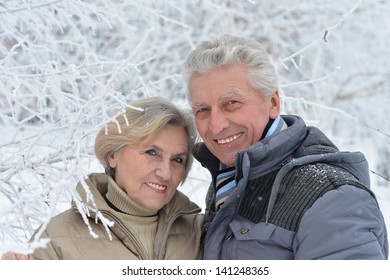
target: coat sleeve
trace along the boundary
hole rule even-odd
[[[294,240],[293,245],[294,254],[296,259],[331,259],[335,260],[346,259],[388,259],[388,244],[386,227],[383,216],[376,201],[367,191],[349,185],[345,185],[328,192],[316,201],[311,208],[307,210],[302,219]]]

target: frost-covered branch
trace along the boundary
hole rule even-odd
[[[38,0],[34,1],[1,1],[0,6],[0,126],[3,132],[0,142],[0,252],[11,249],[25,252],[46,244],[47,240],[41,240],[40,236],[51,217],[69,207],[72,198],[88,224],[88,214],[95,210],[83,207],[74,186],[92,172],[99,172],[103,169],[94,157],[93,150],[95,134],[121,109],[133,100],[145,96],[162,95],[185,107],[187,90],[180,75],[181,67],[186,55],[201,41],[220,33],[229,33],[253,37],[265,45],[275,63],[280,77],[283,112],[301,115],[307,120],[313,120],[339,143],[358,148],[371,155],[373,170],[389,178],[388,161],[383,155],[390,155],[388,141],[390,126],[387,115],[389,84],[390,55],[388,49],[390,42],[387,29],[390,5],[384,0],[337,1],[325,0],[276,2],[271,0],[259,1],[238,1],[224,0],[184,1],[170,0],[160,1],[72,0],[62,1]],[[201,206],[204,202],[204,196],[210,179],[208,173],[199,168],[190,173],[182,189]],[[111,222],[103,213],[95,212],[97,220],[107,225],[108,233]],[[27,242],[41,223],[42,227],[31,244]]]

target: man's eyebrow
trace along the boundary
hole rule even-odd
[[[206,106],[206,103],[202,102],[194,102],[190,105],[193,107],[199,107]]]
[[[239,95],[239,91],[236,89],[233,89],[229,90],[226,94],[222,95],[219,99],[226,99],[236,95]]]

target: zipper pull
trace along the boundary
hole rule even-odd
[[[228,241],[233,237],[233,233],[232,233],[224,240]]]

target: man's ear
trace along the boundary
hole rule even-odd
[[[271,97],[269,103],[270,108],[269,111],[269,115],[270,119],[275,119],[280,113],[280,98],[277,89]]]

